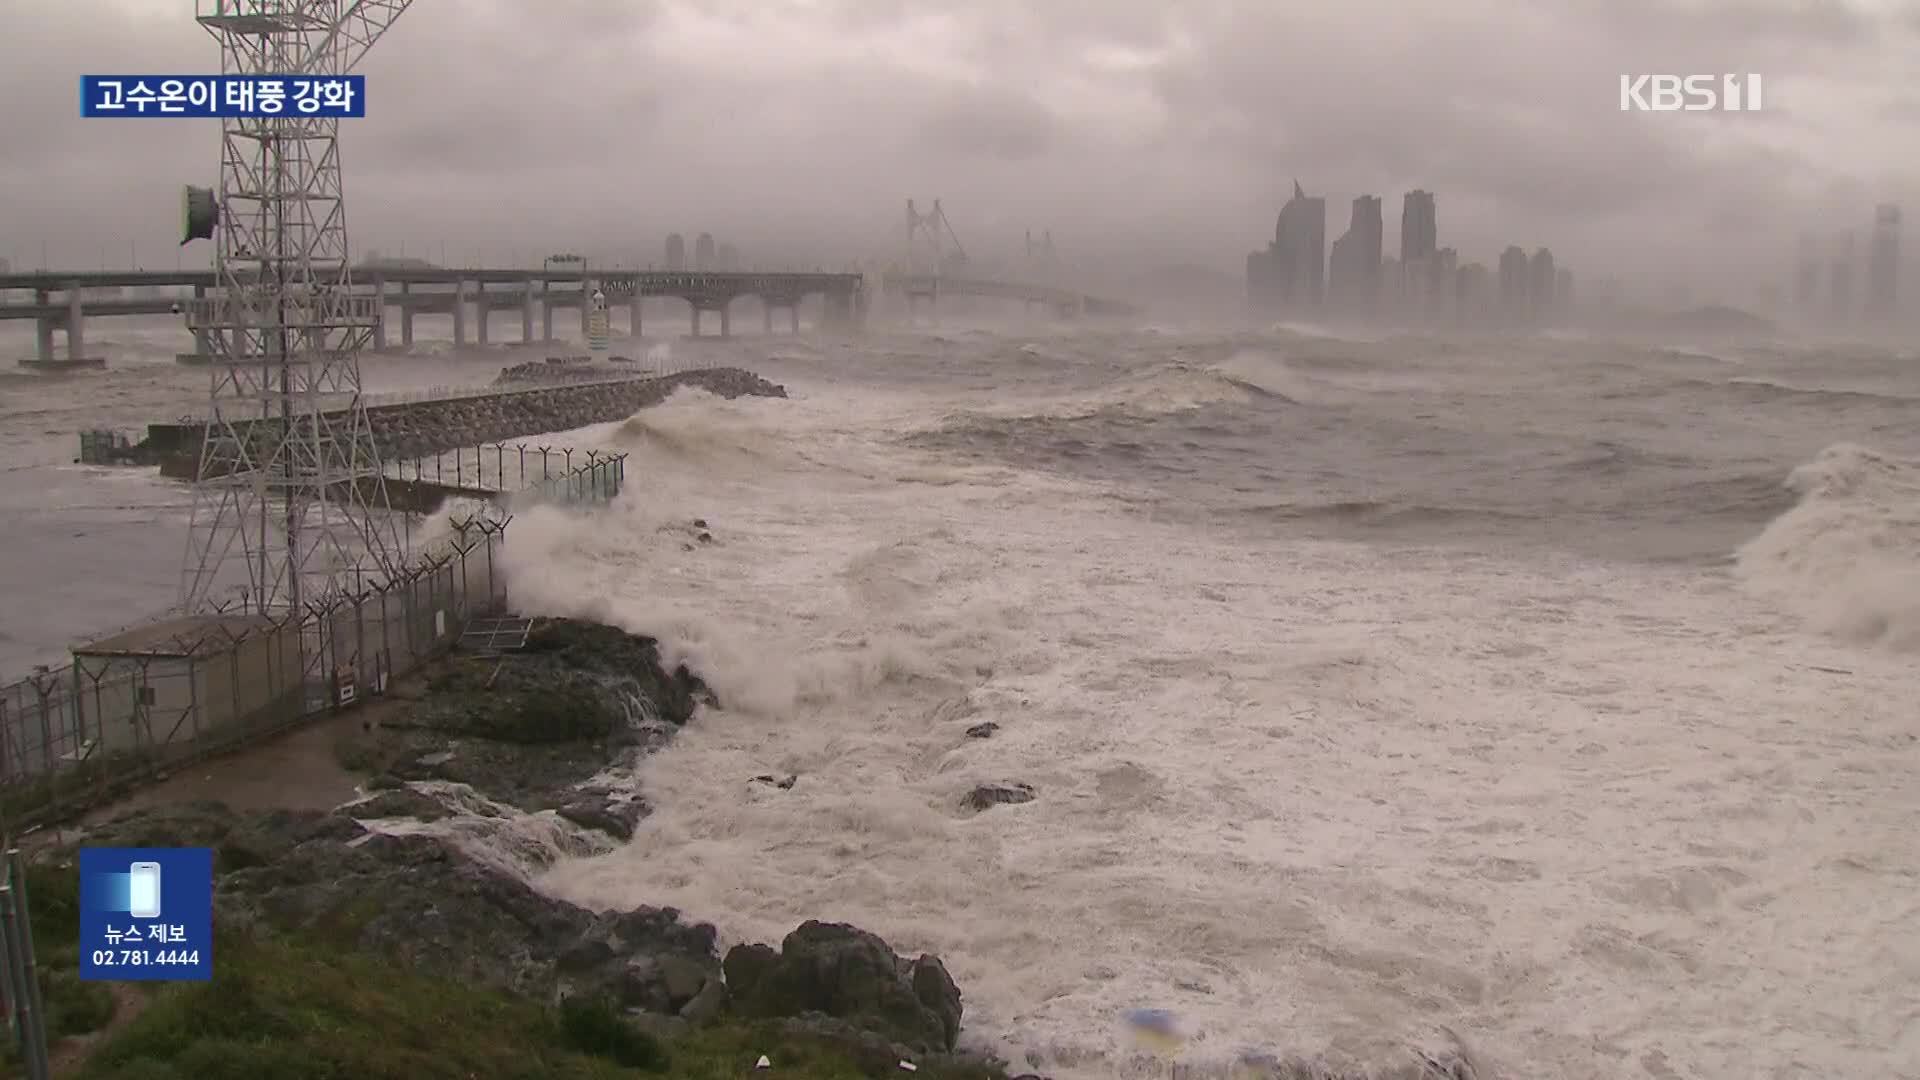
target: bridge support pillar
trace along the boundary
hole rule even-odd
[[[464,347],[466,340],[466,314],[465,307],[466,281],[458,278],[455,283],[452,308],[455,344],[456,348]]]
[[[720,337],[724,339],[731,337],[730,320],[730,302],[723,302],[719,308],[720,324]]]
[[[70,362],[79,363],[85,360],[83,294],[77,286],[69,290],[67,319],[66,324],[68,351]]]
[[[489,343],[488,327],[490,311],[485,281],[476,281],[474,297],[476,320],[476,344],[483,347]]]
[[[588,299],[594,287],[594,283],[583,278],[580,284],[579,297],[580,330],[583,341],[590,337],[591,328],[590,323],[590,306]]]
[[[788,307],[791,332],[797,336],[800,332],[800,303],[797,301]]]
[[[414,308],[411,302],[410,283],[403,280],[400,284],[399,304],[401,313],[402,348],[411,348],[414,341]]]
[[[553,324],[554,302],[552,296],[552,284],[550,280],[542,279],[540,304],[542,313],[542,342],[550,342],[554,341]]]
[[[42,363],[50,363],[54,358],[54,348],[53,343],[56,320],[49,317],[43,316],[36,319],[37,359]],[[50,303],[49,293],[45,290],[36,290],[36,303],[43,306]]]
[[[629,324],[630,338],[636,341],[641,340],[643,331],[642,312],[642,303],[643,297],[636,277],[634,292],[629,302]]]
[[[373,346],[376,351],[384,351],[387,347],[386,316],[387,311],[385,282],[383,277],[376,275],[372,281],[372,294],[376,301],[375,312],[376,317],[373,332]],[[200,291],[196,288],[196,294]]]
[[[702,309],[696,304],[691,307],[691,336],[697,338],[701,336],[701,325]]]
[[[522,343],[529,343],[533,342],[534,310],[535,304],[532,284],[530,280],[524,284],[521,296],[522,338]]]
[[[774,306],[770,303],[763,303],[763,333],[770,336],[773,332],[773,318]]]

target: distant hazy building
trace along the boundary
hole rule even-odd
[[[1509,323],[1518,323],[1524,320],[1528,309],[1529,262],[1525,252],[1517,246],[1511,245],[1503,251],[1498,265],[1499,285],[1499,308],[1502,321]]]
[[[1820,270],[1816,239],[1812,234],[1804,233],[1799,237],[1795,268],[1794,301],[1796,309],[1805,317],[1816,313],[1818,306]]]
[[[1830,269],[1829,317],[1836,323],[1851,322],[1856,309],[1853,289],[1854,261],[1854,234],[1849,230],[1839,235],[1835,253]]]
[[[1434,251],[1425,261],[1425,279],[1423,283],[1423,308],[1428,321],[1437,323],[1447,321],[1453,307],[1454,277],[1458,264],[1457,252],[1451,246]]]
[[[1424,258],[1438,251],[1435,197],[1431,192],[1416,189],[1404,195],[1401,228],[1400,258],[1403,263]]]
[[[668,235],[666,239],[665,252],[665,268],[670,271],[677,271],[686,269],[686,247],[684,237],[676,232]]]
[[[1249,301],[1256,310],[1268,313],[1309,311],[1317,309],[1324,299],[1326,265],[1325,198],[1307,196],[1296,179],[1293,196],[1283,208],[1276,223],[1274,240],[1267,251],[1249,254],[1247,276]]]
[[[1556,270],[1553,257],[1549,249],[1543,247],[1535,250],[1529,264],[1528,297],[1528,320],[1537,325],[1542,325],[1551,321],[1555,313],[1555,300]]]
[[[1454,274],[1455,317],[1464,326],[1481,326],[1491,321],[1493,300],[1491,285],[1491,274],[1485,265],[1477,263],[1469,263],[1458,267]]]
[[[1328,271],[1328,292],[1333,306],[1345,313],[1364,317],[1374,314],[1380,295],[1383,247],[1383,220],[1381,199],[1373,196],[1361,196],[1353,200],[1350,223],[1347,230],[1331,247]]]
[[[1896,205],[1884,204],[1876,207],[1868,274],[1867,314],[1879,321],[1892,317],[1897,307],[1898,293],[1899,234],[1901,221],[1900,210]]]
[[[1406,193],[1403,199],[1399,258],[1400,272],[1396,287],[1402,309],[1409,312],[1418,311],[1422,305],[1432,273],[1431,260],[1438,249],[1435,196],[1430,192],[1417,189]]]
[[[696,238],[694,257],[695,270],[704,272],[716,269],[717,255],[714,238],[710,233],[702,232]]]
[[[731,244],[723,243],[718,246],[716,257],[718,269],[725,271],[736,271],[741,269],[741,255],[738,248]]]

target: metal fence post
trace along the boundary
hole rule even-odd
[[[18,849],[10,846],[6,852],[7,882],[12,888],[17,914],[28,993],[32,1017],[34,1047],[41,1075],[50,1075],[47,1053],[47,1034],[45,1028],[45,1009],[31,929],[28,890],[23,861]]]
[[[27,939],[19,914],[22,906],[15,892],[15,881],[0,882],[0,942],[6,954],[5,965],[9,994],[13,1005],[14,1021],[28,1077],[32,1080],[47,1080],[49,1073],[43,1030],[35,1006],[39,995],[37,972],[31,956],[31,942]]]

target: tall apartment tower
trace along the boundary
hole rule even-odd
[[[1529,262],[1528,307],[1530,321],[1537,325],[1544,325],[1552,320],[1555,309],[1555,290],[1557,278],[1553,255],[1549,249],[1544,247],[1536,249]]]
[[[1852,231],[1844,231],[1839,236],[1836,250],[1830,269],[1830,305],[1829,316],[1837,325],[1851,322],[1856,312],[1853,284],[1855,254],[1854,235]]]
[[[1498,263],[1498,279],[1499,307],[1503,321],[1512,324],[1524,321],[1528,306],[1529,264],[1526,252],[1516,245],[1510,245],[1503,252]]]
[[[1820,275],[1820,263],[1815,235],[1803,233],[1799,236],[1795,267],[1794,290],[1794,307],[1803,316],[1813,316],[1818,310]]]
[[[1349,229],[1333,245],[1329,259],[1328,292],[1336,307],[1348,314],[1369,315],[1373,313],[1380,297],[1383,247],[1383,220],[1381,199],[1373,196],[1361,196],[1353,200]]]
[[[1397,284],[1400,306],[1404,311],[1418,311],[1422,305],[1432,272],[1432,261],[1437,249],[1437,220],[1434,194],[1417,188],[1404,194],[1400,246],[1400,280]]]
[[[1867,313],[1878,321],[1890,318],[1896,310],[1898,301],[1899,236],[1901,219],[1899,206],[1884,204],[1876,207],[1868,273]]]

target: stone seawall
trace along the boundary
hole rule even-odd
[[[744,396],[786,397],[785,389],[738,368],[714,368],[657,377],[507,389],[491,394],[374,406],[366,410],[384,461],[405,460],[478,445],[522,439],[624,419],[640,409],[660,402],[682,386],[694,386],[728,399]],[[139,448],[148,459],[158,462],[169,475],[191,476],[197,470],[203,427],[197,423],[150,424],[147,439]]]

